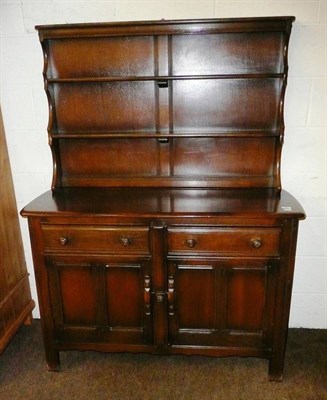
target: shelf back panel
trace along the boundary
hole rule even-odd
[[[72,40],[58,39],[49,40],[49,51],[50,57],[49,68],[47,72],[49,78],[61,79],[70,78],[105,77],[106,76],[131,76],[154,75],[155,71],[154,54],[154,38],[150,36],[132,37],[124,37],[86,38],[76,38]]]
[[[272,73],[279,73],[283,72],[283,36],[282,32],[253,32],[249,33],[234,33],[203,35],[174,35],[172,39],[172,67],[173,75],[198,75],[231,74]]]
[[[223,181],[223,187],[233,187],[238,182],[247,187],[260,187],[270,185],[273,180],[276,138],[268,137],[263,140],[252,138],[171,138],[168,143],[161,143],[155,138],[147,139],[60,139],[59,143],[64,186],[144,186],[146,181],[148,186],[160,186],[173,187],[178,182],[177,186],[183,187],[183,181],[194,182],[194,186],[202,187],[215,186],[219,181]],[[189,187],[189,182],[184,185]]]

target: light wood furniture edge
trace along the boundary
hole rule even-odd
[[[17,210],[14,190],[6,141],[1,111],[0,109],[0,198],[0,214],[1,218],[0,229],[0,290],[0,351],[0,355],[22,324],[31,322],[32,314],[35,304],[31,297],[27,270],[26,266]]]

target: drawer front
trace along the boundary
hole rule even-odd
[[[265,255],[279,255],[280,237],[281,230],[278,228],[205,228],[170,228],[168,231],[168,251],[174,253],[178,252],[189,253],[200,253],[204,252],[213,253],[240,254],[264,256]]]
[[[129,253],[149,253],[149,229],[146,227],[109,227],[70,225],[42,225],[44,241],[44,246],[46,251],[91,251]]]

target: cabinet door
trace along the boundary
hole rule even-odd
[[[233,260],[200,260],[181,259],[168,261],[168,299],[169,321],[169,339],[171,345],[234,346],[254,346],[269,347],[271,340],[271,334],[275,304],[278,263],[273,260],[252,260],[246,259],[237,261]]]
[[[55,333],[57,341],[70,342],[96,342],[138,344],[152,343],[152,328],[150,294],[151,288],[149,261],[145,259],[134,258],[108,259],[104,258],[100,259],[83,256],[56,256],[45,258],[48,271],[50,295],[55,324]]]

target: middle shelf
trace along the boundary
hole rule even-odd
[[[224,130],[206,131],[198,131],[194,132],[186,131],[169,131],[165,132],[159,131],[113,131],[91,131],[83,132],[79,131],[61,132],[57,132],[53,131],[49,132],[50,138],[55,139],[108,139],[112,138],[133,139],[156,138],[158,139],[181,138],[218,138],[247,137],[251,138],[260,137],[277,137],[282,134],[282,130],[273,130],[265,129],[260,130],[254,129],[234,130],[222,129]]]
[[[283,78],[284,74],[282,73],[252,73],[250,74],[223,74],[201,75],[178,75],[146,76],[117,76],[85,77],[63,78],[48,78],[47,81],[49,83],[90,83],[107,82],[150,81],[161,81],[184,80],[193,80],[228,79],[262,79],[279,78]]]

